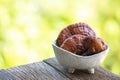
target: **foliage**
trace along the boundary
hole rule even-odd
[[[120,57],[119,53],[120,51],[119,47],[120,35],[119,37],[120,31],[120,18],[119,13],[120,15],[120,9],[119,0],[113,0],[115,1],[109,0],[102,1],[94,0],[91,1],[89,0],[59,0],[11,0],[0,0],[0,64],[0,68],[7,68],[20,65],[29,63],[42,60],[46,58],[52,57],[54,56],[51,44],[57,37],[57,36],[61,30],[62,29],[68,25],[73,23],[80,22],[84,22],[89,24],[96,32],[99,37],[103,38],[110,48],[109,54],[102,65],[103,66],[108,69],[117,74],[120,75],[120,63],[119,65]]]

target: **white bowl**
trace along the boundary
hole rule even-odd
[[[61,48],[56,45],[56,41],[54,41],[52,45],[53,45],[53,47],[56,58],[60,64],[66,68],[67,68],[69,73],[73,73],[75,70],[76,69],[84,70],[88,70],[89,73],[94,73],[94,68],[100,65],[103,61],[105,57],[109,50],[109,48],[107,45],[107,49],[99,53],[93,55],[87,56],[82,56],[74,54],[68,51]]]

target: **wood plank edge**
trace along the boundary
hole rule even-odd
[[[55,69],[56,70],[60,72],[60,73],[64,75],[71,80],[72,80],[70,77],[58,69],[49,63],[47,61],[51,59],[55,59],[53,58],[55,57],[43,60],[43,62],[44,62]]]
[[[42,61],[44,62],[51,66],[66,76],[71,79],[70,77],[61,71],[57,68],[53,66],[53,65],[49,63],[49,60],[54,60],[55,58],[56,57],[51,57],[53,58],[49,58]],[[111,74],[112,77],[116,77],[120,79],[120,76],[115,74],[116,73],[111,72],[107,69],[103,67],[99,66],[100,69],[105,71],[110,74]],[[103,73],[103,72],[98,69],[97,70],[99,71]],[[108,75],[108,77],[109,77],[109,76]]]

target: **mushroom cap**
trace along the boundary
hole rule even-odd
[[[62,30],[59,35],[57,39],[57,45],[60,46],[63,42],[64,40],[73,35],[78,34],[86,36],[96,36],[95,32],[86,24],[84,23],[79,22],[81,23],[78,23],[70,25]]]
[[[83,43],[85,36],[86,38],[86,36],[78,34],[74,35],[73,35],[65,40],[60,47],[75,54],[78,54],[79,55],[85,51],[85,49],[83,45],[84,41]]]

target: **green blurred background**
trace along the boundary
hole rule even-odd
[[[110,49],[109,53],[106,58],[102,65],[104,67],[108,69],[116,74],[120,75],[120,49],[119,45],[120,41],[120,1],[118,0],[0,0],[0,69],[4,69],[16,66],[30,63],[40,61],[44,59],[49,58],[54,56],[53,50],[51,45],[52,43],[57,37],[60,31],[65,27],[70,24],[76,23],[79,22],[84,22],[88,24],[95,30],[96,34],[100,37],[109,45]]]

